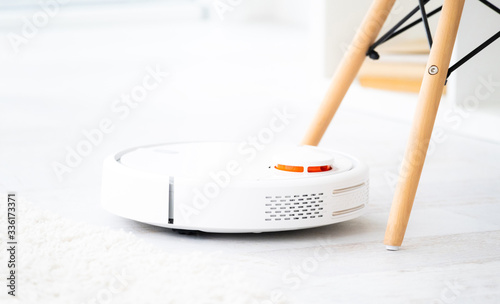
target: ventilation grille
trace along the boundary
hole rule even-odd
[[[265,211],[265,215],[264,217],[265,221],[290,221],[314,219],[323,217],[325,213],[324,206],[324,193],[313,193],[311,194],[275,196],[266,196]]]

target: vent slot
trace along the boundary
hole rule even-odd
[[[324,193],[308,193],[306,194],[283,195],[273,196],[266,196],[264,215],[264,220],[267,221],[289,220],[296,221],[306,221],[312,219],[321,218],[325,216],[324,203]]]

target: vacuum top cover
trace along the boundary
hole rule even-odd
[[[339,153],[333,157],[331,152],[325,151],[317,147],[303,146],[297,147],[283,146],[265,147],[260,150],[256,147],[246,144],[226,142],[191,142],[189,143],[174,143],[134,148],[117,155],[118,160],[121,164],[134,169],[152,172],[159,174],[194,179],[205,179],[208,173],[220,170],[227,170],[229,165],[242,173],[235,176],[237,180],[245,180],[307,178],[316,177],[328,174],[336,174],[350,170],[353,166],[353,159]]]

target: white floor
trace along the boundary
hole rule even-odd
[[[425,166],[403,248],[398,252],[387,252],[382,244],[397,169],[401,160],[417,95],[391,93],[365,89],[354,85],[320,145],[355,154],[370,165],[370,206],[366,215],[355,220],[322,228],[294,232],[259,234],[202,234],[189,236],[116,217],[103,211],[99,205],[100,170],[103,158],[112,152],[134,145],[183,140],[244,140],[266,126],[272,115],[272,109],[286,107],[297,116],[286,129],[276,137],[274,143],[298,143],[321,98],[324,84],[309,75],[305,32],[278,26],[229,27],[169,25],[140,32],[130,28],[123,31],[46,30],[21,53],[2,60],[0,96],[0,182],[2,191],[15,191],[43,209],[52,210],[72,219],[129,231],[170,252],[219,251],[261,258],[273,265],[264,275],[273,277],[276,284],[270,288],[292,303],[425,303],[499,303],[500,297],[500,132],[485,128],[486,137],[479,137],[467,132],[484,113],[472,111],[462,115],[443,101],[436,127],[439,131]],[[67,147],[75,147],[83,138],[82,131],[96,128],[100,120],[107,117],[115,123],[115,127],[74,170],[59,182],[52,168],[53,162],[64,162]],[[171,74],[168,79],[123,120],[109,109],[113,101],[130,92],[146,73],[145,67],[158,65]],[[317,259],[316,250],[330,252],[327,259]],[[186,35],[178,35],[181,26]]]

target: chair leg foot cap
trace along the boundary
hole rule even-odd
[[[386,245],[386,249],[389,251],[398,251],[400,247],[398,246],[394,246]]]

